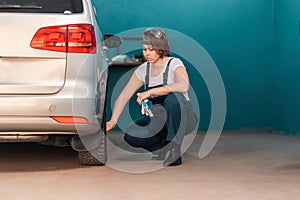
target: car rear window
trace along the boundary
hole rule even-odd
[[[65,11],[69,11],[73,13],[82,13],[83,9],[82,0],[0,0],[0,12],[31,13],[64,13]]]

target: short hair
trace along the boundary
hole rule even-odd
[[[164,31],[160,29],[154,28],[148,28],[144,31],[143,35],[143,39],[142,44],[144,44],[152,46],[152,47],[160,57],[163,57],[165,55],[169,56],[171,55],[169,41]]]

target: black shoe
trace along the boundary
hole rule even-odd
[[[180,145],[174,142],[172,142],[168,145],[170,145],[170,149],[168,157],[166,159],[163,164],[165,166],[177,166],[182,164],[181,152],[180,147],[181,149]]]
[[[168,158],[166,161],[165,159],[164,166],[177,166],[182,164],[182,158],[181,157],[177,158],[179,159],[173,160],[168,161]]]

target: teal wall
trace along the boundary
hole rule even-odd
[[[117,33],[136,28],[145,27],[161,27],[176,30],[194,39],[203,46],[215,62],[223,78],[228,98],[225,129],[264,128],[275,127],[281,130],[287,130],[291,127],[296,130],[300,130],[300,126],[297,122],[296,115],[300,108],[298,88],[296,84],[299,60],[295,59],[300,47],[298,29],[299,11],[295,12],[300,3],[298,0],[200,0],[170,0],[166,1],[160,0],[143,1],[135,0],[94,0],[97,10],[99,23],[103,33]],[[196,90],[200,102],[201,118],[200,129],[205,129],[209,123],[210,115],[210,99],[205,85],[197,73],[191,73],[190,76],[192,85],[197,85]],[[122,71],[110,70],[111,74],[121,75]],[[114,75],[110,82],[116,82]],[[292,53],[293,59],[288,60]],[[289,19],[289,23],[284,22]]]
[[[277,78],[278,88],[276,99],[277,99],[277,103],[276,107],[277,117],[276,127],[279,131],[295,134],[300,134],[300,119],[299,115],[300,111],[300,62],[300,38],[299,31],[300,9],[300,0],[276,0],[276,50],[277,48],[276,57]]]

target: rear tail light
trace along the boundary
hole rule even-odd
[[[36,33],[33,38],[30,44],[31,47],[37,49],[55,51],[59,52],[74,53],[82,53],[93,54],[97,53],[96,48],[96,40],[94,28],[91,24],[72,24],[70,25],[52,26],[40,28]]]

